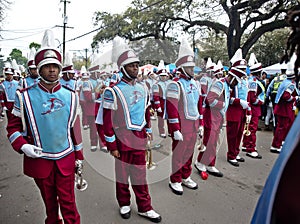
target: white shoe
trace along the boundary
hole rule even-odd
[[[254,152],[249,153],[251,152],[248,152],[247,151],[246,156],[257,159],[262,159],[262,156],[257,153],[259,152],[256,151],[252,151]]]
[[[154,116],[150,116],[151,121],[152,120],[156,120],[156,117]]]
[[[273,153],[280,153],[281,152],[281,148],[278,148],[271,146],[270,151]]]
[[[161,136],[159,137],[166,138],[166,134],[164,133],[163,133],[159,135]]]
[[[183,185],[188,188],[192,189],[196,189],[198,188],[198,184],[191,179],[191,177],[186,178],[188,179],[182,179],[182,185]]]
[[[89,128],[89,126],[88,125],[84,125],[83,128],[85,130]]]
[[[203,145],[202,149],[199,150],[199,152],[203,152],[206,151],[206,147],[207,146]]]
[[[215,166],[208,166],[206,167],[208,172],[208,173],[214,176],[219,177],[223,177],[223,173],[218,170]]]
[[[106,146],[104,146],[100,148],[100,151],[107,153],[108,153],[108,150]]]
[[[148,219],[153,222],[157,223],[161,222],[161,217],[158,213],[153,210],[150,210],[146,212],[138,212],[139,215],[144,217]]]
[[[91,151],[94,152],[97,150],[97,146],[91,146]]]
[[[206,166],[203,164],[197,161],[196,160],[194,165],[196,169],[200,172],[203,171],[201,172],[206,172]]]
[[[130,218],[131,213],[131,209],[130,206],[122,206],[120,209],[120,213],[122,218],[126,219]]]
[[[178,195],[182,195],[183,194],[183,190],[182,183],[176,182],[175,183],[169,182],[169,186],[173,192],[174,193]]]

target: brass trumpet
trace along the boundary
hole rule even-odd
[[[244,129],[243,134],[246,136],[250,136],[251,132],[249,129],[249,123],[246,123]]]
[[[83,172],[83,165],[81,161],[76,161],[75,176],[75,188],[80,191],[83,191],[87,189],[88,185],[87,181],[84,179],[82,174]]]
[[[152,154],[151,143],[150,139],[148,138],[146,149],[146,161],[147,169],[151,170],[155,169],[157,165],[155,165],[157,164],[153,162]]]

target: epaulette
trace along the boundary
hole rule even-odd
[[[75,92],[76,91],[71,88],[67,86],[63,85],[61,85],[62,87],[75,93]]]
[[[180,97],[180,85],[179,87],[180,83],[178,82],[172,81],[167,85],[166,90],[166,96],[172,98],[178,99],[179,101]]]

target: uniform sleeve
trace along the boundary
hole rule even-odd
[[[221,110],[224,106],[225,103],[223,98],[221,97],[223,93],[224,87],[223,83],[220,81],[216,81],[215,83],[214,81],[207,96],[207,101],[209,106],[213,108],[215,108]]]
[[[172,83],[168,84],[166,92],[166,110],[168,118],[169,126],[169,130],[172,135],[176,130],[181,130],[179,119],[178,107],[180,96],[180,88],[179,84],[175,82],[170,82]]]
[[[152,88],[153,93],[154,109],[157,109],[162,106],[160,104],[159,87],[158,84],[154,84]]]
[[[108,87],[104,90],[103,97],[103,125],[105,141],[106,141],[108,150],[111,151],[117,150],[117,146],[116,137],[113,126],[113,117],[115,114],[116,109],[117,111],[117,99],[113,89],[109,87]]]
[[[82,160],[84,159],[83,154],[82,134],[81,131],[80,118],[78,114],[77,116],[73,126],[71,130],[71,135],[75,150],[75,155],[76,159]]]

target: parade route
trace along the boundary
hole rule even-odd
[[[191,224],[224,224],[231,223],[236,224],[249,223],[266,179],[278,155],[270,153],[269,149],[272,138],[272,131],[259,131],[257,143],[259,152],[263,158],[258,160],[246,157],[244,151],[239,154],[247,160],[238,167],[234,167],[226,161],[226,136],[223,137],[219,151],[216,165],[219,170],[224,173],[224,177],[220,178],[211,176],[205,181],[201,179],[197,171],[193,168],[192,177],[200,187],[195,191],[185,188],[182,196],[174,195],[168,187],[169,180],[167,175],[170,171],[170,158],[171,142],[170,138],[162,139],[157,135],[157,124],[154,120],[153,125],[155,139],[153,144],[160,143],[164,145],[157,151],[153,151],[153,160],[158,166],[153,170],[148,170],[148,177],[153,207],[162,215],[162,223],[171,224],[178,224],[182,223]],[[119,214],[119,209],[115,198],[114,169],[113,157],[101,151],[91,152],[88,141],[88,130],[83,130],[83,139],[85,159],[84,166],[84,177],[88,182],[88,188],[84,192],[76,191],[79,212],[81,216],[81,223],[86,224],[151,223],[137,214],[134,195],[132,197],[132,214],[129,220],[123,220]],[[0,139],[1,143],[0,170],[0,222],[4,224],[33,224],[44,223],[45,215],[44,206],[37,187],[32,179],[22,174],[22,156],[14,152],[6,137],[6,119],[0,123]],[[195,148],[194,161],[198,153]]]

